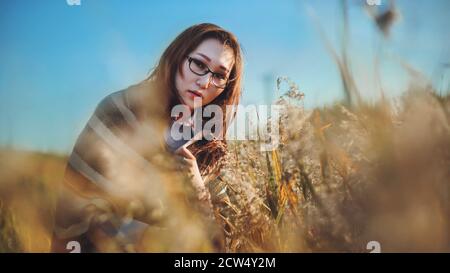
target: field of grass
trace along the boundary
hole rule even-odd
[[[228,198],[221,205],[221,214],[228,223],[226,249],[231,252],[264,251],[297,252],[336,251],[365,252],[368,241],[379,241],[382,251],[450,251],[449,229],[450,159],[450,98],[438,96],[428,90],[412,90],[404,95],[400,104],[394,107],[387,102],[350,107],[338,102],[332,106],[306,111],[294,101],[299,99],[294,88],[277,102],[286,106],[281,119],[281,139],[278,149],[261,153],[259,141],[230,142],[226,166],[220,177],[227,187]],[[57,185],[62,178],[66,157],[31,152],[2,149],[0,153],[1,164],[0,173],[0,252],[49,252]],[[151,237],[148,243],[153,246],[157,243],[166,245],[170,239]],[[208,251],[212,249],[197,243],[188,250]],[[202,229],[202,224],[191,224],[192,231]],[[149,251],[162,249],[149,247]]]

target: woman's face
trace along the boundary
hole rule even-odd
[[[190,68],[198,69],[202,69],[207,72],[206,67],[211,71],[217,74],[214,77],[219,78],[223,77],[228,78],[233,66],[234,56],[232,49],[224,45],[216,39],[211,38],[205,40],[195,49],[188,55],[191,59],[191,66],[189,66],[189,59],[187,56],[181,65],[182,74],[177,70],[175,81],[177,91],[183,103],[192,110],[200,105],[194,105],[194,100],[201,101],[201,106],[207,105],[223,92],[225,88],[220,88],[214,85],[212,72],[202,76],[195,73]]]

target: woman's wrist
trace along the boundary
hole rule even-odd
[[[205,186],[201,186],[196,188],[197,198],[201,201],[209,201],[210,199],[210,194],[206,187]]]
[[[197,195],[197,199],[199,202],[200,207],[202,212],[209,217],[209,218],[214,219],[213,207],[211,197],[211,195],[208,189],[204,186],[196,189]]]

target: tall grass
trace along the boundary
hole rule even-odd
[[[229,168],[224,178],[233,190],[229,192],[233,205],[240,209],[229,216],[235,222],[229,251],[342,251],[363,252],[369,241],[379,241],[384,251],[449,251],[449,209],[448,200],[450,185],[450,158],[449,97],[439,97],[430,90],[412,89],[403,96],[400,106],[395,107],[384,101],[373,105],[365,104],[350,109],[341,103],[309,111],[287,104],[284,96],[280,102],[288,106],[282,119],[281,144],[275,151],[260,153],[258,142],[235,142],[232,149],[240,152],[229,155]]]
[[[235,190],[228,192],[235,208],[240,208],[228,216],[234,223],[228,251],[343,251],[360,252],[367,251],[367,243],[374,240],[380,243],[382,251],[450,251],[449,201],[450,181],[450,96],[438,94],[424,76],[402,60],[401,64],[413,76],[410,86],[403,96],[390,101],[382,94],[378,102],[368,102],[362,98],[350,66],[350,56],[347,51],[348,45],[349,22],[347,16],[347,1],[342,1],[343,27],[341,54],[332,47],[313,11],[311,13],[326,46],[340,72],[345,99],[332,105],[305,111],[302,106],[304,95],[295,84],[286,79],[289,88],[278,102],[286,108],[281,120],[281,145],[275,151],[260,153],[258,142],[234,142],[232,150],[240,152],[230,153],[229,166],[224,179]],[[369,7],[369,14],[380,31],[383,40],[400,14],[392,0],[387,9],[381,12]],[[377,63],[376,59],[375,72],[379,73]]]

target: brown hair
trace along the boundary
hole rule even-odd
[[[223,112],[223,127],[221,140],[217,139],[209,140],[203,139],[193,144],[189,148],[196,158],[202,175],[207,175],[213,173],[218,172],[223,163],[221,159],[226,153],[226,146],[225,135],[230,122],[236,116],[235,107],[229,114],[230,107],[225,107],[228,105],[238,105],[241,93],[241,77],[243,69],[241,48],[237,39],[234,34],[216,25],[208,23],[204,23],[191,26],[178,35],[166,49],[162,55],[158,63],[147,80],[158,82],[158,87],[168,94],[167,115],[169,119],[172,107],[181,103],[175,84],[175,77],[177,70],[181,73],[181,65],[187,56],[205,40],[213,37],[234,51],[234,64],[231,70],[229,78],[234,80],[229,82],[221,94],[210,103],[220,106]]]

